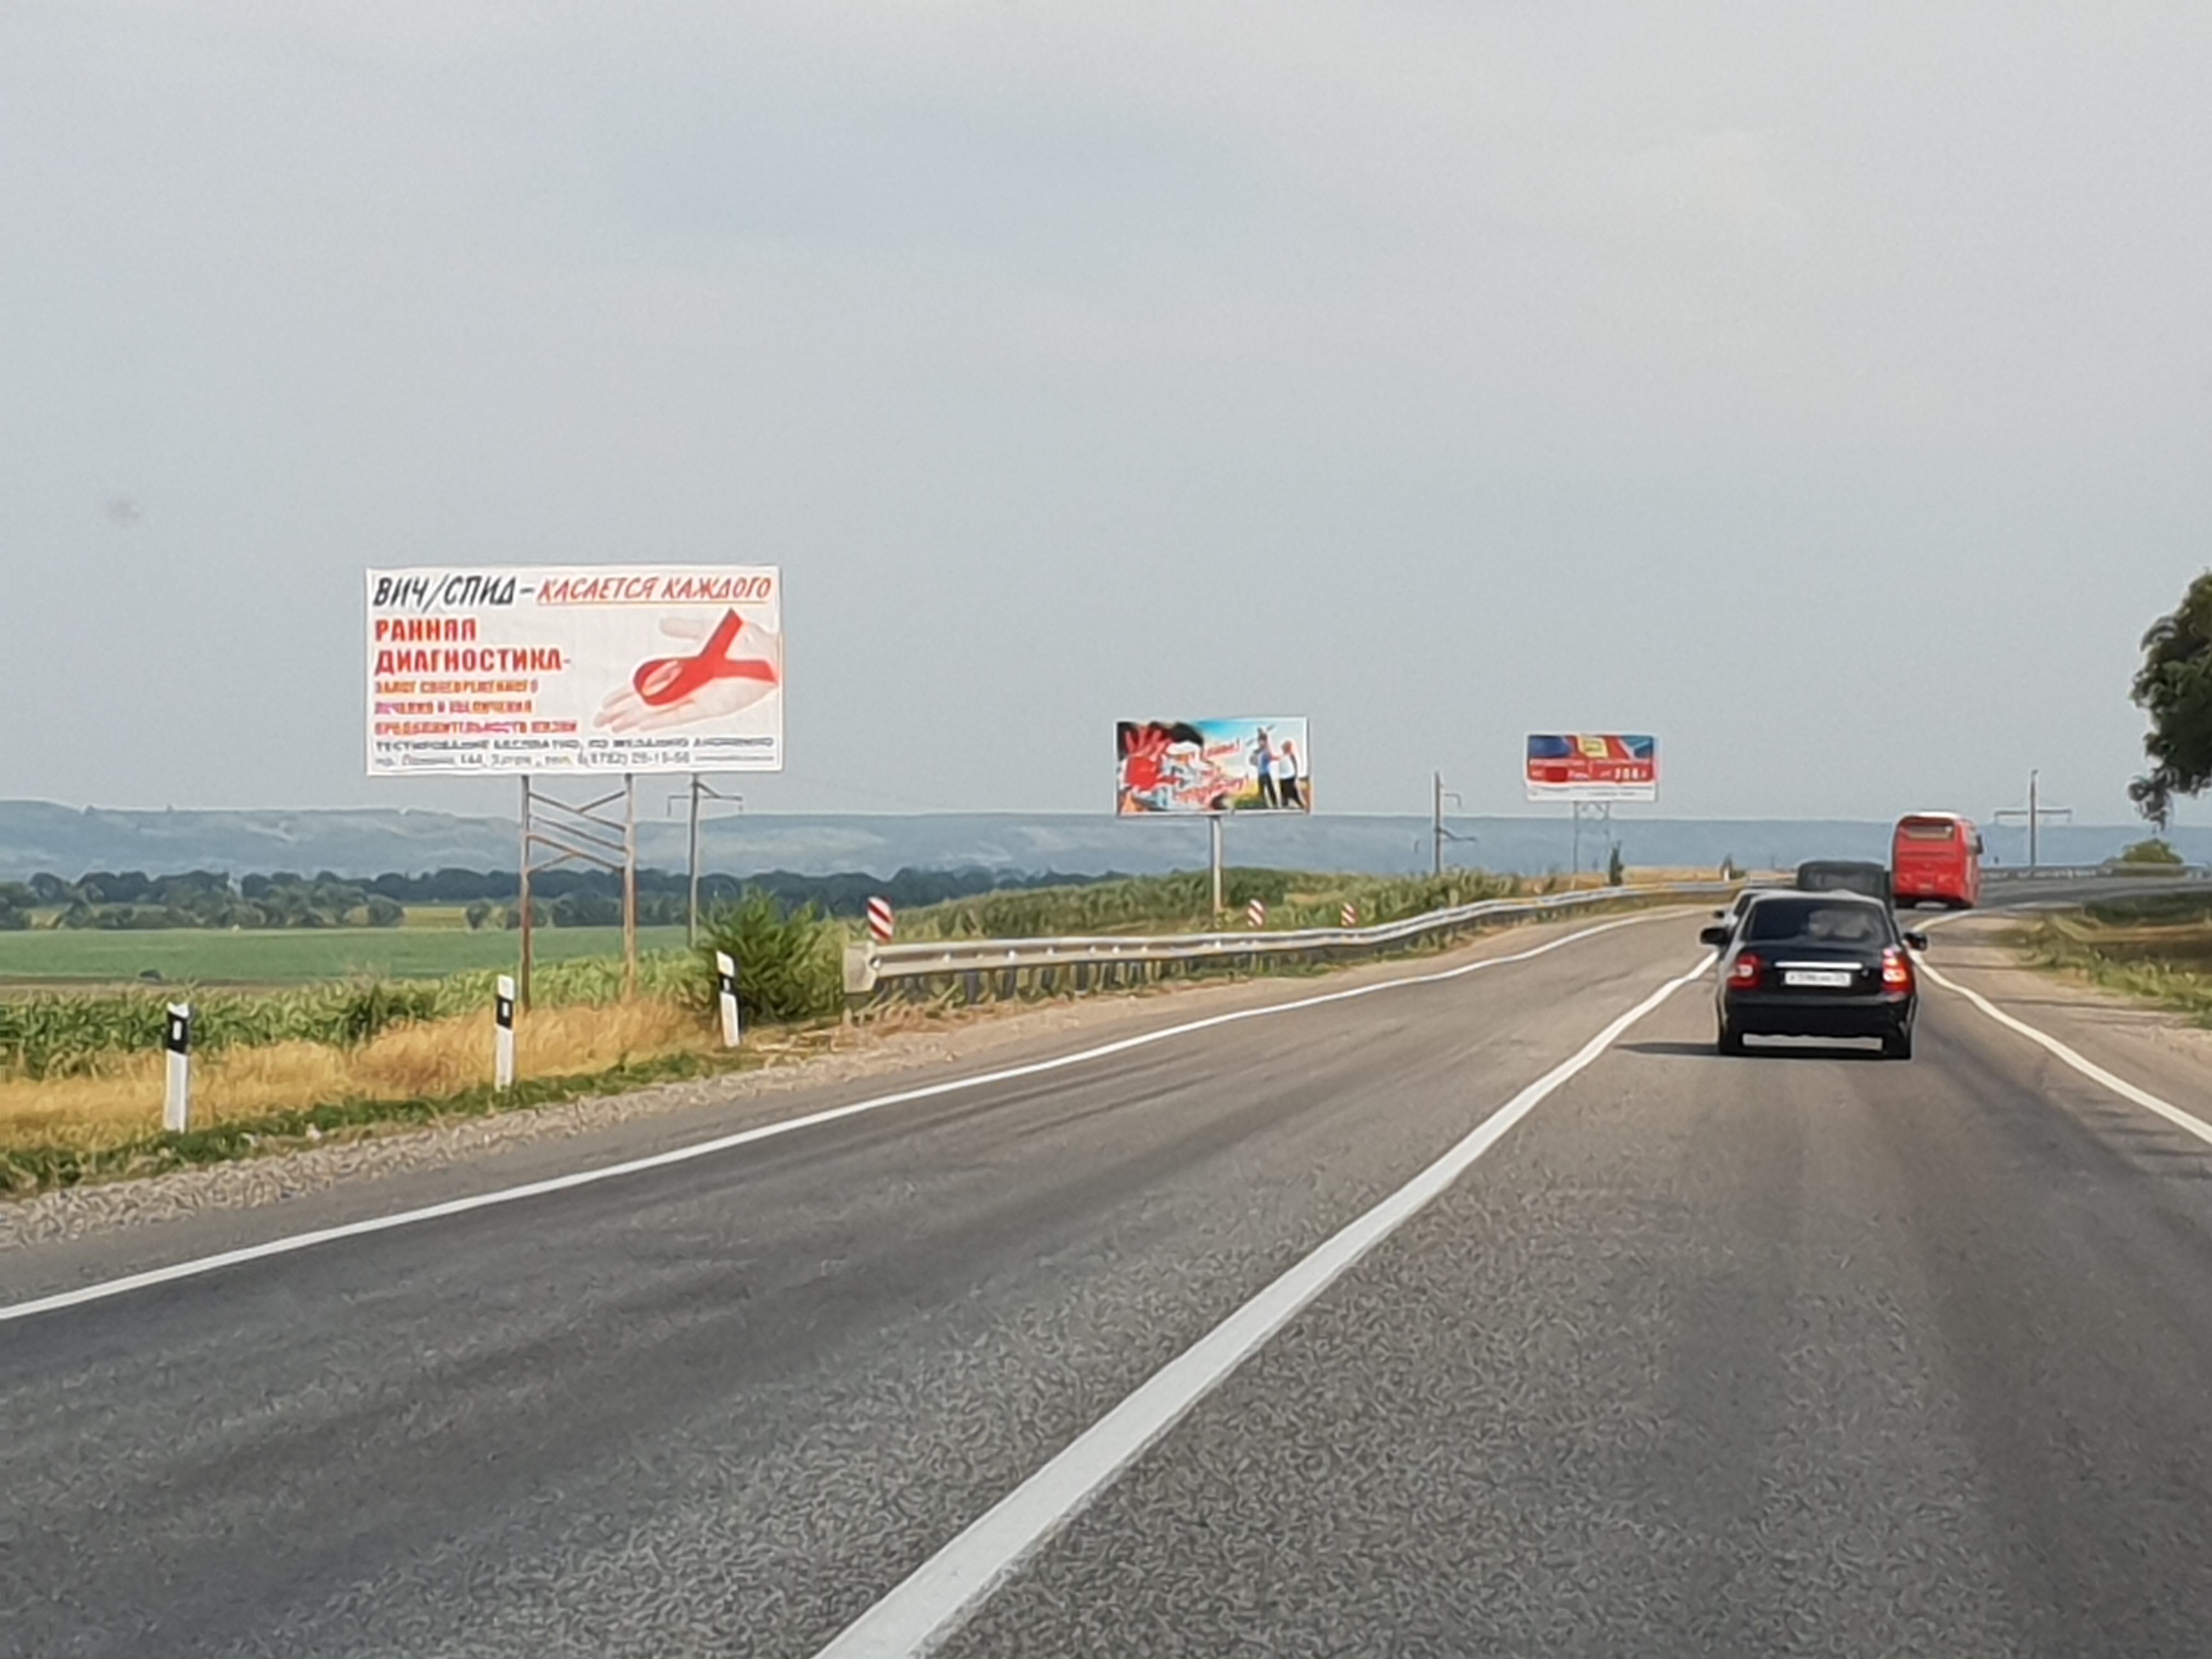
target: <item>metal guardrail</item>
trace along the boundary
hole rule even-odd
[[[1984,884],[2032,880],[2085,880],[2106,878],[2124,878],[2201,882],[2212,879],[2212,866],[2130,865],[2115,860],[2094,866],[1984,866],[1980,873]]]
[[[1020,994],[1024,975],[1031,988],[1052,992],[1110,988],[1150,981],[1178,963],[1190,969],[1267,958],[1317,962],[1352,960],[1503,919],[1538,918],[1636,899],[1704,898],[1731,895],[1740,883],[1713,881],[1598,889],[1522,898],[1482,901],[1365,927],[1210,933],[1152,936],[1086,936],[1019,939],[951,939],[848,945],[844,958],[844,988],[848,1000],[873,998],[887,981],[902,981],[923,990],[933,979],[958,981],[969,1000]]]

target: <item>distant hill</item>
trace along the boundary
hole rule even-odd
[[[202,867],[238,873],[284,871],[355,877],[454,867],[513,869],[518,836],[513,821],[398,808],[217,811],[77,809],[38,801],[0,801],[0,879],[23,879],[41,870],[72,878],[94,868],[170,874]],[[737,874],[778,868],[806,874],[982,866],[1028,872],[1142,873],[1197,867],[1206,859],[1203,824],[1117,820],[1103,814],[947,813],[908,815],[761,814],[714,819],[703,832],[705,866]],[[1613,827],[1630,864],[1716,867],[1724,857],[1759,866],[1787,866],[1817,856],[1887,859],[1886,823],[1812,820],[1696,820],[1632,817],[1625,808]],[[1237,819],[1227,827],[1231,863],[1387,873],[1428,867],[1428,820],[1413,816],[1340,814],[1300,819]],[[1540,816],[1453,817],[1449,862],[1530,874],[1568,866],[1571,830],[1563,812]],[[2063,825],[2043,832],[2045,862],[2096,862],[2145,834],[2141,825]],[[641,861],[673,870],[684,862],[684,826],[656,817],[639,823]],[[1985,830],[1997,863],[2025,861],[2022,831]],[[2172,838],[2191,861],[2212,861],[2212,830],[2187,829]],[[1604,847],[1586,829],[1581,854],[1585,868],[1603,863]]]

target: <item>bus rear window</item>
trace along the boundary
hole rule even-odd
[[[1956,825],[1947,822],[1905,821],[1899,825],[1897,833],[1901,839],[1921,842],[1947,842],[1956,839]]]

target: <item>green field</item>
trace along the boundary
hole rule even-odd
[[[282,985],[355,977],[426,978],[512,965],[517,958],[517,934],[428,926],[390,928],[294,929],[237,932],[187,929],[137,932],[59,930],[0,932],[0,982],[118,981],[136,980],[150,969],[167,981],[207,984]],[[620,927],[542,928],[533,934],[533,950],[539,962],[621,954]],[[686,943],[684,927],[661,927],[640,929],[641,951],[682,950]]]

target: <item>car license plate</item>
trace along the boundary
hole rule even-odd
[[[1844,969],[1800,969],[1784,971],[1784,981],[1785,987],[1815,988],[1847,988],[1853,984],[1856,976],[1851,971]]]

